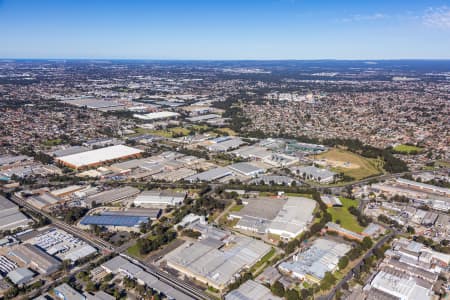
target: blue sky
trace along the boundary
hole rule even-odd
[[[450,58],[450,1],[406,0],[360,0],[356,1],[336,0],[185,0],[73,0],[0,0],[0,57],[7,58],[119,58],[142,59],[349,59]]]

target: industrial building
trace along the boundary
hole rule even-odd
[[[286,185],[291,186],[295,181],[295,184],[299,185],[300,183],[299,181],[293,178],[288,176],[278,175],[261,175],[263,176],[258,176],[258,178],[253,179],[249,182],[252,184],[256,184],[275,185]]]
[[[123,187],[115,188],[91,195],[86,197],[85,202],[87,206],[91,207],[95,204],[98,205],[102,205],[108,203],[127,200],[132,198],[140,193],[139,189],[129,186],[125,186]]]
[[[140,156],[141,150],[123,145],[117,145],[79,153],[56,158],[57,162],[65,166],[75,169],[87,168],[101,165],[105,163],[128,158],[134,158]]]
[[[256,300],[254,299],[263,300],[282,300],[282,298],[276,296],[271,293],[270,289],[261,284],[258,283],[252,280],[248,280],[242,284],[238,289],[232,291],[225,296],[225,300]]]
[[[330,240],[320,238],[315,240],[311,247],[305,251],[293,256],[293,260],[291,261],[282,262],[279,266],[279,270],[283,273],[300,280],[307,280],[313,282],[318,282],[324,278],[326,272],[332,272],[336,270],[340,258],[346,254],[347,252],[351,250],[351,246],[346,244],[337,242]]]
[[[396,181],[399,186],[402,186],[411,189],[421,191],[428,193],[432,193],[437,194],[443,196],[450,197],[450,189],[448,188],[441,187],[423,183],[410,180],[402,178],[397,178]]]
[[[134,203],[137,206],[157,206],[155,207],[175,206],[181,204],[185,200],[187,193],[185,192],[176,192],[168,190],[152,190],[150,191],[145,191],[140,194],[135,198]]]
[[[11,251],[11,255],[16,257],[31,268],[44,275],[48,275],[52,273],[57,271],[61,266],[61,262],[55,258],[51,256],[42,250],[35,246],[30,244],[22,244],[15,249]]]
[[[83,217],[79,223],[81,228],[88,228],[92,225],[103,226],[113,231],[139,231],[141,224],[149,222],[149,218],[144,216],[117,215],[102,214],[100,215],[90,215]]]
[[[7,277],[15,284],[19,286],[26,284],[32,280],[35,274],[33,272],[26,268],[18,268],[8,273]]]
[[[80,293],[74,289],[66,283],[63,283],[53,289],[54,293],[57,298],[57,299],[66,300],[86,300],[85,296]]]
[[[159,111],[161,112],[156,112],[145,114],[135,114],[132,116],[138,119],[149,121],[153,121],[167,119],[175,118],[179,116],[180,116],[180,114],[175,112],[167,111]]]
[[[237,163],[227,166],[230,169],[235,172],[245,176],[249,176],[254,177],[265,172],[266,171],[264,168],[258,167],[250,163],[244,162],[239,162],[241,163]]]
[[[6,198],[0,195],[0,231],[9,230],[13,230],[19,228],[27,228],[30,221],[24,214],[19,211],[19,207],[12,202]]]
[[[421,300],[432,299],[434,298],[434,294],[432,290],[433,284],[430,283],[418,277],[413,277],[400,271],[387,267],[383,267],[372,280],[369,285],[365,288],[369,297],[374,294],[377,294],[377,290],[387,294],[395,299],[408,300]]]
[[[291,171],[299,176],[303,177],[305,179],[309,180],[313,180],[323,184],[326,184],[333,183],[337,174],[337,173],[324,169],[318,168],[314,166],[306,166],[304,167],[299,167],[291,168]]]
[[[132,263],[123,257],[121,256],[117,256],[102,264],[101,266],[107,273],[116,274],[120,273],[131,278],[136,279],[139,284],[145,285],[165,295],[170,299],[185,300],[194,300],[189,296],[188,296],[156,278],[156,277],[145,271],[140,267]]]
[[[210,142],[213,143],[206,147],[209,151],[216,152],[223,152],[239,148],[242,145],[246,143],[240,138],[238,137],[234,137],[226,136],[224,137],[220,137],[215,139]]]
[[[225,289],[243,269],[249,268],[262,258],[266,254],[271,250],[270,246],[258,240],[243,236],[230,235],[222,239],[215,238],[211,236],[192,243],[185,243],[168,254],[163,258],[167,261],[167,266],[174,269],[187,276],[219,290]]]
[[[79,260],[94,254],[97,253],[97,249],[96,249],[82,240],[62,230],[51,227],[43,232],[28,240],[27,242],[36,246],[43,250],[50,255],[57,257],[60,261],[69,260],[74,263]]]
[[[244,203],[247,203],[242,210],[230,213],[230,218],[240,219],[235,226],[236,228],[254,232],[261,234],[272,234],[277,235],[284,240],[289,240],[297,236],[306,229],[308,225],[313,219],[313,214],[316,204],[315,200],[301,197],[288,197],[287,199],[283,198],[268,198],[246,199]]]
[[[221,179],[225,177],[227,177],[233,175],[233,172],[229,169],[225,167],[216,167],[218,168],[211,169],[207,171],[196,174],[185,178],[186,181],[193,182],[204,181],[208,182]]]

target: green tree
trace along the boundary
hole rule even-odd
[[[341,257],[338,263],[338,266],[340,270],[342,270],[346,268],[349,262],[349,258],[346,256],[342,256],[344,257]]]
[[[362,245],[364,249],[370,249],[372,247],[373,243],[373,241],[369,238],[371,237],[364,237],[363,242],[362,240]]]
[[[297,291],[293,289],[291,289],[287,291],[285,296],[286,300],[300,300],[300,299],[299,295]]]
[[[271,289],[273,294],[280,297],[284,297],[285,293],[285,290],[283,284],[281,284],[278,280],[272,285]]]

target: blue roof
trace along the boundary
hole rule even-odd
[[[112,226],[116,226],[133,227],[137,226],[141,223],[147,222],[149,217],[136,216],[132,216],[110,215],[100,215],[96,216],[92,216],[85,216],[80,222],[80,224],[85,225],[91,225]]]

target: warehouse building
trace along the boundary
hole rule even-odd
[[[219,290],[225,289],[228,285],[234,281],[236,275],[244,269],[252,266],[271,250],[270,246],[258,240],[243,236],[236,236],[232,235],[225,239],[218,239],[210,237],[191,243],[185,243],[168,254],[164,257],[168,266],[185,275]]]
[[[279,270],[283,273],[300,280],[304,280],[306,279],[312,282],[318,282],[324,278],[326,272],[334,272],[337,268],[339,259],[352,249],[350,245],[320,238],[315,240],[311,247],[305,251],[293,256],[293,260],[282,262],[279,266]]]
[[[226,136],[224,137],[220,137],[213,140],[212,139],[212,144],[208,146],[207,147],[209,151],[218,152],[223,152],[239,148],[242,145],[246,143],[240,138],[238,137],[232,137]]]
[[[103,214],[99,215],[91,215],[83,217],[79,223],[80,227],[88,230],[91,225],[103,226],[112,231],[139,231],[141,224],[149,221],[148,217],[139,216],[121,215],[116,215]]]
[[[291,171],[299,176],[303,177],[305,179],[309,180],[313,180],[323,184],[326,184],[333,183],[337,174],[337,173],[324,169],[318,168],[314,166],[306,166],[304,167],[300,167],[292,168]]]
[[[265,172],[266,170],[262,168],[256,166],[250,163],[244,162],[239,162],[241,163],[237,163],[227,166],[228,168],[237,173],[241,174],[245,176],[249,176],[254,177]]]
[[[9,230],[13,230],[19,228],[27,228],[30,221],[24,214],[19,211],[19,207],[12,202],[6,198],[0,195],[0,231]]]
[[[63,283],[53,289],[54,293],[57,298],[57,299],[66,300],[86,300],[85,296],[78,292],[66,283]]]
[[[117,145],[93,150],[75,154],[56,158],[57,162],[65,166],[75,169],[87,168],[101,165],[105,163],[123,159],[134,158],[140,156],[141,150],[123,145]]]
[[[126,276],[136,279],[139,284],[148,286],[160,293],[162,293],[168,297],[168,299],[187,300],[194,300],[190,297],[161,281],[157,278],[149,273],[145,271],[140,267],[132,263],[123,257],[121,256],[117,256],[102,264],[101,266],[107,273],[116,274],[120,273]]]
[[[419,300],[432,299],[434,298],[434,294],[432,290],[433,284],[426,281],[418,277],[414,277],[395,269],[387,267],[383,267],[372,280],[366,289],[368,289],[368,296],[377,291],[383,292],[396,299],[400,299],[404,300],[409,299],[415,299]]]
[[[313,219],[313,214],[316,204],[315,200],[301,197],[288,197],[287,199],[279,198],[269,198],[249,199],[245,200],[247,204],[240,212],[230,212],[230,218],[240,219],[234,227],[241,229],[261,234],[272,234],[280,236],[281,239],[288,240],[294,238],[304,231]]]
[[[253,184],[277,185],[286,185],[291,186],[295,181],[295,184],[299,185],[300,183],[299,181],[293,178],[288,176],[276,175],[263,175],[251,180],[250,183]]]
[[[248,280],[242,284],[238,289],[232,291],[225,296],[225,300],[256,300],[254,299],[263,300],[282,300],[282,298],[276,296],[271,293],[270,289],[269,289],[263,285],[256,282],[252,280]]]
[[[193,182],[205,181],[208,182],[218,180],[233,175],[233,172],[229,169],[225,167],[219,167],[210,170],[193,175],[186,178],[185,179],[186,181]]]
[[[24,263],[41,274],[46,275],[52,274],[58,270],[61,265],[61,262],[35,246],[30,244],[23,244],[18,246],[15,250],[11,251],[11,255],[15,256]]]
[[[34,276],[33,272],[26,268],[18,268],[8,273],[7,277],[15,284],[19,286],[26,284],[32,280]]]
[[[124,186],[126,187],[115,188],[108,190],[95,194],[88,196],[85,200],[87,206],[92,207],[93,204],[98,205],[102,205],[108,203],[127,200],[132,198],[140,193],[139,189],[129,186]]]
[[[185,199],[188,193],[184,192],[175,192],[167,190],[153,190],[149,191],[145,191],[138,195],[134,201],[135,206],[153,206],[160,207],[171,206],[175,206],[181,204]]]
[[[133,116],[138,119],[149,121],[153,121],[167,119],[175,118],[179,116],[180,116],[180,114],[175,112],[167,111],[159,111],[161,112],[156,112],[145,114],[134,114]]]

